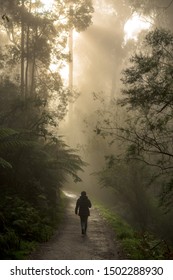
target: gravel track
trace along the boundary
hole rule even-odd
[[[80,221],[79,216],[75,215],[74,212],[75,204],[77,199],[76,195],[70,192],[64,192],[68,198],[68,203],[63,224],[60,226],[59,230],[55,232],[54,236],[47,242],[40,244],[36,251],[30,255],[29,259],[42,260],[108,260],[113,260],[122,259],[122,255],[117,242],[115,239],[115,235],[112,230],[104,219],[100,215],[97,209],[96,210],[93,206],[90,211],[91,215],[88,220],[88,226],[87,235],[83,236],[81,234],[80,225]]]

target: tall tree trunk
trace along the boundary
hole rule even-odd
[[[72,92],[73,88],[73,63],[74,65],[73,58],[73,30],[72,27],[69,33],[69,51],[70,55],[69,70],[69,88]]]
[[[27,34],[26,49],[26,61],[25,76],[25,96],[26,98],[28,94],[29,80],[28,74],[29,66],[29,59],[30,61],[29,54],[29,26],[28,24],[27,30]]]
[[[30,71],[31,69],[30,74],[31,74],[30,76],[31,82],[30,91],[30,95],[32,95],[33,97],[34,93],[35,79],[35,71],[36,63],[35,65],[36,61],[36,46],[37,48],[36,44],[38,35],[38,29],[36,26],[35,33],[35,41],[33,47],[32,56],[33,54],[32,59],[32,61]]]
[[[32,95],[34,95],[34,91],[35,77],[35,49],[33,52],[33,58],[31,66],[31,82],[30,91],[30,95],[34,96]]]
[[[69,33],[69,43],[68,41],[69,47],[70,60],[69,63],[69,79],[68,83],[69,89],[71,92],[73,89],[73,62],[74,64],[73,59],[73,30],[72,27]],[[72,120],[74,117],[73,110],[74,112],[74,105],[73,103],[69,103],[68,114],[67,118],[72,122],[73,122]]]
[[[29,22],[27,26],[26,42],[26,61],[25,76],[25,97],[27,98],[29,90],[30,90],[30,83],[31,85],[30,79],[29,72],[30,58],[31,60],[30,56],[31,56],[29,48],[30,32],[30,27]],[[29,13],[31,13],[32,5],[32,1],[30,0]]]
[[[24,78],[25,74],[24,72],[25,70],[25,66],[24,49],[25,39],[24,28],[23,13],[21,15],[21,95],[24,102],[25,100],[25,76]],[[24,10],[24,0],[22,0],[22,10]]]

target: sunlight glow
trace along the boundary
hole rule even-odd
[[[138,36],[139,34],[142,30],[146,30],[150,28],[152,24],[151,19],[147,18],[143,18],[143,17],[137,14],[135,14],[125,23],[124,28],[125,38],[124,36],[125,43],[129,40],[131,39],[137,41]]]
[[[53,56],[51,60],[52,62],[49,66],[50,71],[54,73],[59,72],[59,74],[60,74],[65,86],[68,86],[69,82],[69,75],[70,69],[69,71],[70,66],[69,62],[67,62],[63,61],[63,65],[55,62],[57,60]],[[74,49],[76,41],[77,41],[79,37],[79,33],[77,31],[73,30],[73,49]],[[69,45],[67,42],[66,48],[65,46],[64,52],[68,54],[69,52]],[[74,56],[73,59],[74,60]],[[72,62],[74,63],[74,61]]]
[[[63,191],[65,190],[61,191],[65,194],[64,195],[70,198],[77,198],[77,195],[74,194],[67,191]]]
[[[63,83],[67,86],[68,85],[69,77],[69,65],[66,63],[60,70],[59,72],[63,81],[65,82]]]
[[[73,35],[74,45],[76,41],[79,37],[79,32],[78,32],[75,30],[73,30]]]
[[[46,10],[51,10],[54,3],[54,0],[41,0],[42,4],[43,3],[45,11]]]
[[[43,6],[44,7],[41,7],[37,8],[38,13],[39,12],[43,12],[52,10],[54,4],[54,0],[40,0],[40,1]],[[36,0],[32,0],[33,5],[35,2],[36,4]]]
[[[64,61],[62,66],[59,62],[58,60],[57,62],[55,57],[52,57],[51,62],[49,66],[49,70],[54,73],[56,73],[56,72],[60,74],[62,79],[65,86],[68,86],[69,82],[69,77],[70,67],[69,63]],[[40,0],[41,5],[38,7],[37,5],[36,8],[37,12],[42,13],[50,11],[53,11],[54,9],[55,0]],[[56,20],[58,21],[54,21],[54,22],[55,27],[57,23],[57,26],[59,23],[63,24],[67,24],[67,18],[64,18],[64,16],[60,17]],[[73,31],[73,48],[75,45],[75,43],[79,36],[79,33],[74,30]],[[69,51],[69,46],[67,42],[67,46],[64,49],[65,53],[68,54],[70,50]],[[32,4],[37,3],[37,0],[32,0]],[[67,32],[65,32],[64,36],[68,35],[67,34]]]
[[[64,63],[64,65],[60,67],[58,64],[52,63],[51,63],[49,67],[50,71],[53,73],[54,73],[58,72],[61,76],[62,79],[64,83],[64,85],[67,85],[68,84],[69,76],[69,67],[68,63]]]
[[[112,14],[116,15],[116,13],[114,7],[112,6],[113,5],[106,2],[107,1],[95,0],[95,4],[94,5],[96,11],[97,9],[97,13],[99,13],[103,15],[101,16],[106,15],[114,15]]]
[[[51,64],[50,64],[49,68],[52,73],[53,71],[53,73],[57,71],[58,69],[58,65],[53,63]]]

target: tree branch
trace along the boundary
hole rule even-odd
[[[166,6],[157,6],[157,8],[165,9],[165,10],[169,8],[173,3],[173,0],[171,0],[169,4]]]

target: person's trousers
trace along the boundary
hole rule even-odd
[[[81,226],[82,234],[86,233],[87,228],[87,224],[88,216],[80,216]]]

